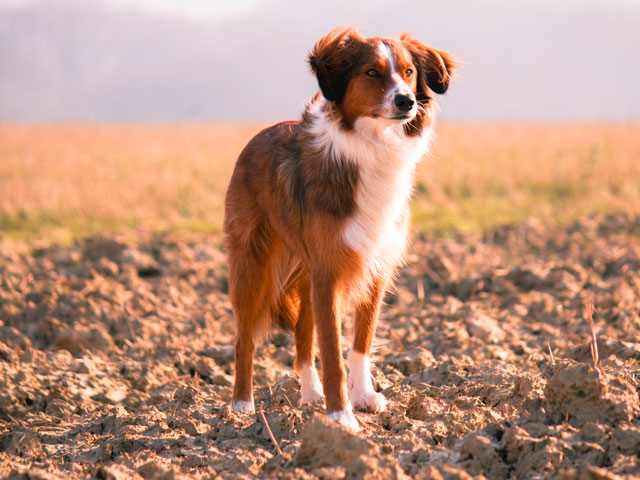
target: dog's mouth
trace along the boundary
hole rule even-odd
[[[410,121],[414,119],[415,115],[407,114],[392,116],[386,116],[374,113],[372,116],[373,118],[380,119],[395,121],[401,122],[405,122]]]

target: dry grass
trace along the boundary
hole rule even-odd
[[[260,126],[126,127],[26,127],[0,126],[0,230],[11,237],[65,241],[104,230],[119,231],[131,229],[217,232],[221,226],[224,192],[237,154]],[[640,125],[440,125],[432,156],[422,164],[418,177],[414,216],[418,227],[445,232],[456,230],[478,232],[499,223],[510,223],[533,217],[545,222],[562,222],[586,213],[606,210],[638,212],[640,206]]]
[[[215,127],[45,127],[37,128],[3,127],[0,132],[0,229],[14,236],[52,238],[61,241],[103,230],[120,230],[134,227],[144,230],[170,229],[215,231],[220,228],[225,187],[238,152],[257,129],[250,127],[219,126]]]
[[[639,212],[640,205],[640,125],[477,125],[455,126],[445,125],[439,130],[432,158],[423,164],[419,174],[418,191],[414,211],[417,222],[430,229],[457,230],[480,232],[497,224],[518,222],[533,217],[545,223],[562,223],[584,214],[606,211]]]

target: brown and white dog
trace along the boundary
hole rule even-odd
[[[307,106],[300,121],[281,122],[260,132],[242,151],[235,167],[226,197],[224,230],[229,263],[229,292],[237,324],[235,352],[236,368],[232,407],[237,411],[254,411],[252,388],[253,358],[256,343],[268,330],[272,320],[295,331],[296,358],[294,367],[300,376],[302,402],[313,402],[325,398],[327,416],[356,431],[359,427],[351,407],[377,412],[385,409],[386,399],[374,390],[371,379],[369,354],[384,293],[406,249],[410,199],[415,167],[429,147],[437,108],[432,94],[446,92],[455,63],[449,54],[425,45],[405,33],[396,39],[364,38],[351,28],[339,27],[320,40],[308,57],[321,90]],[[348,359],[349,373],[348,385],[340,346],[342,317],[347,304],[355,306],[354,339]],[[315,339],[319,345],[322,373],[322,383],[315,367]]]

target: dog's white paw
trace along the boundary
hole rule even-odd
[[[312,403],[324,400],[323,388],[316,369],[314,365],[302,365],[300,368],[301,394],[301,403]]]
[[[251,397],[250,401],[244,401],[240,400],[236,401],[232,401],[232,409],[237,412],[255,412],[255,408],[254,401],[253,397]]]
[[[386,410],[387,401],[383,394],[376,392],[373,390],[358,391],[358,392],[352,390],[350,393],[350,397],[353,407],[358,410],[362,410],[374,413],[379,413]]]
[[[333,412],[327,413],[327,417],[332,420],[336,421],[340,424],[354,432],[358,432],[360,429],[358,422],[356,419],[351,407],[347,406],[344,410],[335,411]]]
[[[349,369],[349,394],[352,405],[355,409],[378,413],[386,410],[386,399],[382,394],[375,392],[371,378],[369,357],[367,355],[351,350],[348,357]]]

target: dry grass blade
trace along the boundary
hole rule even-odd
[[[586,314],[589,320],[590,326],[591,337],[591,341],[590,348],[593,362],[593,366],[597,371],[599,368],[599,355],[595,330],[593,318],[594,303],[592,298],[588,303],[586,307]]]
[[[417,283],[417,296],[418,300],[423,301],[424,301],[425,295],[424,283],[422,279],[423,278],[418,278]]]
[[[288,403],[291,408],[295,408],[292,403],[290,399],[288,397],[283,391],[282,394]]]
[[[594,323],[593,319],[594,305],[593,297],[587,305],[586,309],[586,313],[589,319],[590,325],[591,338],[590,349],[592,357],[593,363],[593,367],[597,373],[602,383],[601,384],[603,391],[607,391],[607,386],[606,379],[604,372],[600,366],[600,361],[596,335]]]
[[[14,423],[19,426],[24,428],[24,424],[19,420],[10,415],[7,415],[8,418]]]
[[[391,330],[390,328],[389,333],[394,344],[398,347],[399,351],[403,353],[407,351],[405,346],[404,345],[396,332],[392,329]]]
[[[263,422],[267,430],[267,432],[276,450],[279,455],[283,455],[283,453],[279,446],[279,445],[271,429],[264,413],[262,409],[259,410]]]
[[[550,357],[551,365],[555,365],[555,359],[549,342],[547,342],[548,349]]]
[[[439,288],[443,288],[446,284],[445,280],[442,279],[436,272],[431,269],[428,265],[425,264],[422,266],[425,271],[425,272],[430,278],[432,280],[436,283]]]

